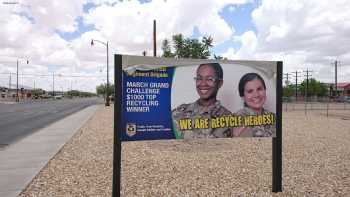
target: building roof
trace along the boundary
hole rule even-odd
[[[32,87],[19,84],[18,85],[18,89],[21,89],[22,88],[26,90],[33,90],[33,88]],[[17,85],[15,84],[11,84],[11,87],[10,88],[13,89],[17,89]],[[7,86],[0,86],[2,88],[8,89],[9,87]]]
[[[337,83],[337,87],[342,88],[350,87],[350,83]]]

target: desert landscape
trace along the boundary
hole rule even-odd
[[[121,196],[252,196],[347,196],[350,192],[350,106],[339,104],[330,104],[327,117],[327,111],[323,109],[303,111],[304,104],[296,104],[293,111],[292,103],[283,109],[283,172],[282,177],[283,193],[272,193],[272,138],[244,138],[201,140],[169,140],[126,142],[122,143],[122,186]],[[46,166],[19,196],[111,196],[112,188],[113,130],[113,108],[108,108],[101,106],[97,112]],[[325,107],[324,103],[318,106]]]

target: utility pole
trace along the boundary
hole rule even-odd
[[[54,89],[54,71],[52,76],[53,78],[52,77],[53,81],[52,79],[53,85],[52,83],[53,89],[53,93],[52,91],[53,98],[55,96]]]
[[[337,63],[338,63],[336,59],[334,64],[335,66],[335,96],[338,96],[337,87]]]
[[[107,50],[107,62],[106,60],[107,64],[107,83],[106,98],[105,106],[110,106],[109,97],[109,90],[108,92],[109,88],[109,64],[108,66],[109,62],[109,60],[108,56],[109,58],[108,52],[109,54],[109,48],[108,50],[109,46],[108,41],[106,43],[98,40],[92,39],[91,41],[91,45],[94,45],[94,41],[97,42],[98,42],[106,46]]]
[[[301,72],[295,71],[295,94],[296,100],[297,102],[298,94],[298,87],[297,89],[298,85],[298,74]]]
[[[335,79],[334,90],[335,88],[334,96],[337,97],[338,95],[337,86],[338,82],[336,81],[338,81],[337,76],[338,70],[338,66],[340,63],[341,62],[336,60],[334,61],[335,73]],[[333,96],[333,93],[332,94]]]
[[[17,62],[16,77],[16,102],[19,102],[18,87],[18,60],[17,58]]]
[[[289,76],[292,74],[288,73],[283,74],[286,75],[286,85],[289,85]]]
[[[307,70],[303,72],[306,72],[306,75],[303,76],[306,76],[306,82],[305,97],[307,103],[308,100],[308,89],[309,81],[309,77],[313,75],[308,74],[311,72],[313,72],[307,69]]]
[[[283,74],[287,77],[284,78],[286,78],[285,87],[288,88],[289,88],[290,83],[289,80],[289,76],[292,74],[288,73]],[[288,110],[288,105],[289,98],[289,94],[285,95],[284,94],[284,93],[283,91],[283,96],[286,96],[287,96],[288,100],[285,101],[287,101],[285,105],[285,108],[287,112]]]
[[[11,88],[11,73],[10,71],[9,80],[9,92]]]
[[[70,81],[70,96],[72,99],[72,78]]]
[[[16,79],[17,77],[16,82],[17,80],[16,85],[16,102],[19,102],[19,99],[18,90],[19,92],[18,87],[18,69],[19,59],[17,59],[17,63],[16,66],[17,64],[16,75]],[[26,60],[27,64],[29,64],[29,60]]]
[[[156,57],[156,20],[153,20],[153,56]]]
[[[109,62],[109,57],[108,59],[109,55],[108,42],[107,40],[107,88],[106,92],[107,90],[107,95],[106,102],[105,106],[110,106],[109,95],[109,64],[108,66]]]

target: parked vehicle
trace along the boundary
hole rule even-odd
[[[350,103],[350,96],[344,96],[344,102],[346,102]]]
[[[54,99],[62,99],[64,97],[61,95],[58,95],[54,96]]]

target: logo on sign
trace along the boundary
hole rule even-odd
[[[136,124],[134,123],[127,123],[126,126],[126,132],[129,137],[134,136],[136,133]]]

